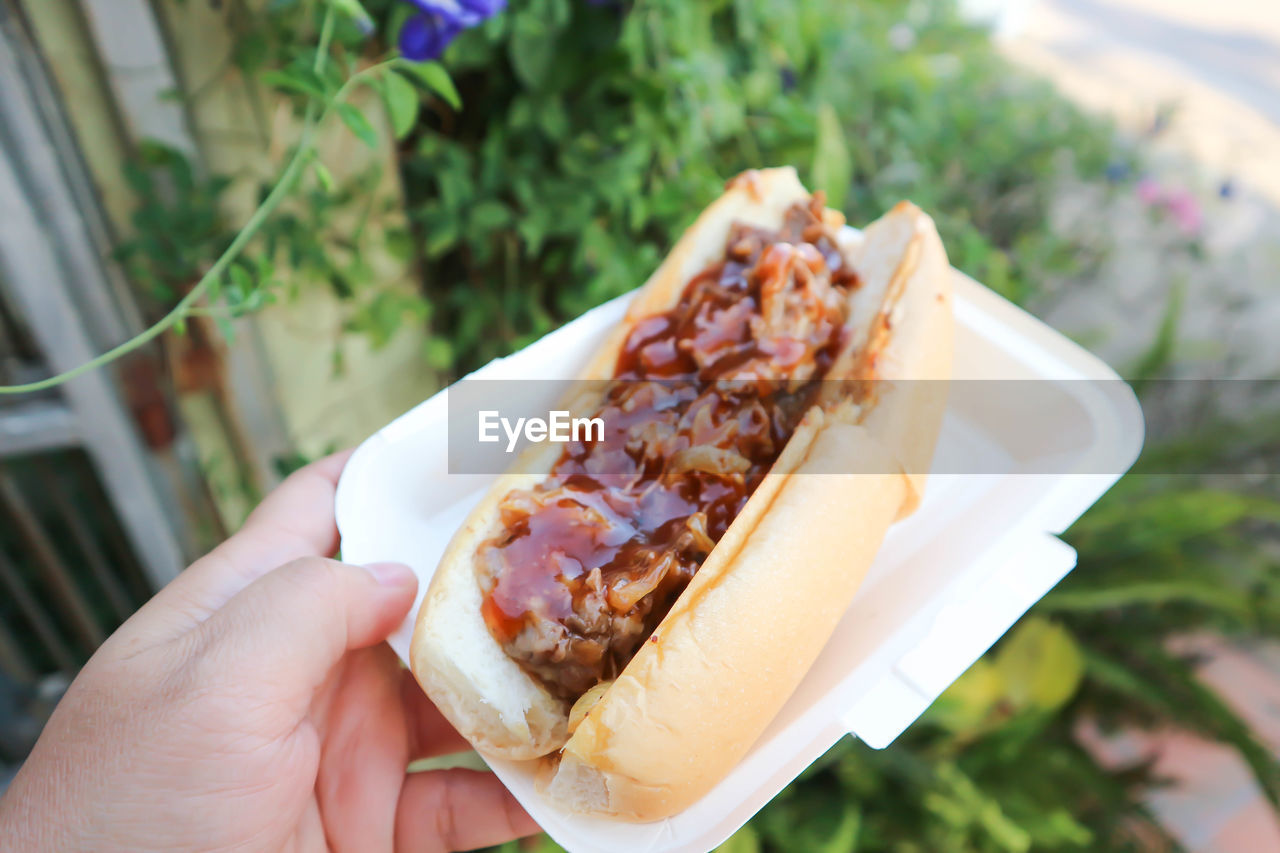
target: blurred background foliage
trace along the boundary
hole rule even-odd
[[[418,102],[384,91],[396,129],[411,233],[395,227],[377,235],[399,256],[413,255],[422,265],[424,309],[447,339],[430,348],[430,359],[448,375],[464,372],[532,341],[570,317],[638,285],[696,213],[719,193],[727,177],[758,165],[793,164],[855,223],[869,221],[905,196],[933,212],[955,265],[1014,301],[1028,301],[1046,277],[1082,274],[1105,246],[1057,234],[1049,226],[1049,204],[1059,178],[1073,174],[1101,177],[1106,167],[1131,159],[1100,122],[1085,116],[1043,82],[1014,71],[992,50],[987,33],[961,21],[947,2],[709,2],[588,3],[577,0],[528,0],[461,35],[443,58],[464,106],[439,95]],[[315,4],[281,0],[256,13],[240,11],[240,38],[253,47],[236,54],[241,70],[296,97],[337,86],[309,80],[304,68],[314,33]],[[327,282],[343,297],[358,298],[367,280],[306,250],[306,236],[332,232],[323,220],[334,208],[360,204],[359,192],[312,197],[280,226],[294,265],[317,259],[307,278]],[[210,232],[202,215],[228,183],[215,175],[180,202],[200,206],[178,220],[201,230],[185,249],[211,259],[234,231]],[[365,4],[383,23],[384,42],[363,42],[348,32],[345,49],[376,55],[390,42],[411,8],[395,0],[371,0]],[[166,264],[168,210],[138,224],[148,245],[140,263]],[[412,318],[407,310],[354,319],[353,327],[385,339],[392,324]]]
[[[1111,248],[1096,231],[1088,239],[1053,227],[1050,201],[1067,180],[1119,192],[1142,152],[997,55],[985,33],[962,22],[948,1],[732,0],[590,3],[579,0],[513,0],[509,10],[461,36],[418,88],[381,82],[386,123],[344,113],[344,122],[361,138],[393,130],[407,216],[404,225],[347,230],[333,252],[334,212],[363,204],[359,185],[335,187],[322,170],[310,175],[306,200],[267,228],[219,296],[235,312],[290,296],[285,280],[330,288],[354,307],[344,322],[377,345],[405,323],[424,329],[423,357],[444,378],[457,376],[537,338],[587,308],[639,285],[690,219],[741,169],[789,162],[859,224],[907,196],[934,214],[954,265],[1016,302],[1035,304],[1047,282],[1085,278]],[[1194,678],[1194,663],[1169,651],[1169,637],[1209,627],[1230,636],[1274,635],[1279,613],[1280,567],[1254,544],[1280,525],[1280,506],[1268,482],[1209,485],[1194,478],[1131,474],[1068,533],[1080,567],[941,698],[901,740],[880,752],[846,738],[724,846],[729,851],[982,851],[1167,849],[1175,846],[1141,805],[1142,791],[1158,782],[1144,765],[1104,770],[1078,742],[1080,725],[1181,726],[1238,749],[1273,804],[1280,793],[1275,761],[1232,710]],[[159,301],[171,300],[235,233],[217,210],[226,178],[194,179],[173,152],[155,152],[133,181],[153,180],[159,165],[179,188],[180,209],[143,206],[121,257]],[[314,44],[316,3],[274,0],[257,11],[231,4],[242,48],[233,59],[246,74],[293,97],[336,84],[305,75],[307,48]],[[1208,460],[1277,450],[1274,430],[1231,431],[1217,426],[1147,454],[1138,471],[1168,471],[1162,452]],[[351,69],[387,48],[411,9],[393,0],[366,0],[382,34],[371,41],[340,31],[338,51]],[[370,296],[371,273],[359,260],[374,242],[415,266],[422,284],[413,294]],[[1138,369],[1154,377],[1176,356],[1176,336],[1166,327]]]
[[[452,320],[459,365],[471,366],[544,333],[551,324],[637,285],[637,271],[652,269],[693,212],[717,195],[726,177],[762,164],[795,163],[810,186],[823,187],[854,223],[868,221],[905,196],[933,212],[956,265],[1013,299],[1025,299],[1046,267],[1081,263],[1085,254],[1046,228],[1051,176],[1064,168],[1099,174],[1113,153],[1108,136],[1042,85],[1006,71],[983,33],[960,24],[944,3],[899,3],[787,2],[642,3],[629,8],[556,0],[533,0],[464,35],[446,57],[468,108],[447,123],[427,122],[409,141],[413,152],[403,161],[411,207],[432,272],[428,291]],[[494,315],[504,318],[500,337],[484,333]]]

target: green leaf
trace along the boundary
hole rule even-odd
[[[847,192],[852,180],[852,163],[839,119],[834,108],[827,102],[819,107],[817,115],[817,137],[815,143],[812,171],[813,189],[826,191],[828,207],[839,210],[843,209]]]
[[[364,35],[368,35],[372,33],[375,27],[374,20],[363,6],[360,0],[328,0],[336,10],[352,20]]]
[[[850,805],[842,814],[839,822],[823,844],[813,848],[814,853],[846,853],[856,848],[862,825],[861,812],[857,807]]]
[[[1006,814],[1000,802],[984,791],[953,762],[940,762],[934,771],[940,786],[925,795],[924,805],[952,826],[963,827],[976,824],[1002,849],[1014,853],[1023,853],[1031,848],[1032,839],[1028,832]]]
[[[297,70],[271,70],[262,73],[259,78],[263,83],[278,89],[299,93],[321,100],[325,99],[328,95],[324,87],[315,80]]]
[[[322,188],[328,193],[333,193],[336,188],[336,184],[331,172],[325,164],[317,158],[312,161],[311,166],[314,173]]]
[[[372,347],[376,350],[387,345],[403,326],[406,315],[419,313],[423,305],[419,297],[409,297],[388,291],[378,293],[355,312],[345,324],[347,330],[361,333],[367,337]]]
[[[234,326],[229,318],[220,315],[214,317],[214,322],[228,345],[234,343],[236,335]]]
[[[1023,620],[1005,639],[995,656],[995,665],[1005,683],[1009,699],[1015,707],[1022,709],[1054,710],[1069,701],[1080,685],[1084,672],[1084,659],[1075,638],[1062,626],[1039,617],[1033,616]]]
[[[570,121],[563,102],[561,98],[550,97],[540,99],[537,105],[537,116],[538,124],[549,139],[559,142],[565,140],[571,132]]]
[[[254,290],[254,281],[249,272],[241,264],[235,264],[230,267],[229,273],[230,279],[230,285],[227,291],[227,300],[233,307],[244,301],[248,294]]]
[[[414,246],[411,233],[405,228],[388,228],[384,233],[385,246],[390,256],[401,263],[408,263],[413,259]]]
[[[428,364],[436,370],[446,370],[453,366],[454,358],[454,348],[447,339],[438,336],[434,336],[427,339],[424,343],[424,356]]]
[[[1220,489],[1197,488],[1182,491],[1162,492],[1137,499],[1109,500],[1099,505],[1076,524],[1071,531],[1071,541],[1081,549],[1113,558],[1131,556],[1181,545],[1199,537],[1226,531],[1249,519],[1280,522],[1280,504],[1272,500]]]
[[[242,305],[243,309],[247,311],[256,311],[275,301],[275,295],[260,288],[250,293]]]
[[[428,90],[440,96],[455,110],[461,109],[462,103],[460,96],[447,71],[437,62],[418,63],[405,61],[396,66],[400,71],[407,74]]]
[[[370,147],[376,149],[378,145],[378,136],[374,128],[367,118],[360,110],[349,104],[340,104],[337,108],[339,116],[349,129],[363,142]]]
[[[1068,588],[1052,592],[1039,604],[1042,608],[1053,611],[1088,612],[1142,606],[1156,606],[1172,602],[1191,602],[1229,613],[1243,619],[1250,619],[1254,611],[1253,604],[1248,594],[1210,581],[1191,578],[1142,581],[1119,584],[1110,584],[1094,589]]]
[[[456,219],[452,219],[441,222],[427,233],[424,251],[428,257],[434,259],[439,257],[456,245],[461,235],[460,225]]]
[[[404,139],[414,128],[418,118],[420,106],[419,92],[406,78],[394,73],[385,74],[383,94],[396,139]]]
[[[469,220],[472,227],[480,231],[489,232],[505,226],[511,221],[511,215],[506,205],[494,200],[488,200],[477,203],[471,210]]]
[[[1176,348],[1187,284],[1185,276],[1178,276],[1172,280],[1168,298],[1155,337],[1150,345],[1127,375],[1131,377],[1131,382],[1139,393],[1148,381],[1158,376],[1172,361]]]
[[[271,45],[264,31],[253,31],[239,36],[233,49],[233,61],[237,67],[246,74],[253,74],[264,65],[269,56]]]
[[[512,65],[521,81],[529,89],[536,90],[540,88],[555,62],[558,48],[557,34],[542,18],[532,11],[527,11],[515,18],[508,50]]]
[[[789,851],[794,850],[809,853],[846,853],[857,848],[862,826],[862,811],[858,801],[837,786],[811,782],[793,790],[793,795],[780,797],[768,805],[752,823],[755,830],[761,833],[770,844],[778,849]]]

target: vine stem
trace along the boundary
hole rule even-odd
[[[78,366],[39,381],[18,385],[0,386],[0,396],[33,392],[55,387],[109,363],[143,346],[183,320],[193,312],[196,304],[239,256],[267,219],[290,193],[295,182],[314,154],[314,132],[357,83],[399,61],[394,59],[374,65],[350,77],[339,89],[333,99],[323,106],[319,100],[313,98],[308,105],[298,146],[277,183],[251,216],[234,240],[197,283],[163,318],[136,336]],[[313,69],[318,75],[324,71],[332,41],[336,18],[334,6],[329,4],[322,23]]]

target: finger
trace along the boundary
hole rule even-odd
[[[414,599],[418,580],[407,566],[388,563],[361,568],[317,557],[294,561],[257,579],[197,628],[198,679],[207,685],[234,684],[240,694],[260,689],[273,707],[282,704],[301,715],[317,689],[347,651],[371,646],[383,640],[406,616]]]
[[[409,743],[409,756],[411,760],[437,757],[470,750],[471,746],[456,730],[431,701],[408,670],[404,670],[401,686],[401,698],[408,727]]]
[[[329,679],[313,701],[309,718],[322,735],[320,760],[313,790],[324,819],[324,844],[316,848],[343,853],[350,851],[392,851],[395,811],[405,775],[408,734],[400,702],[401,683],[398,659],[386,643],[347,654],[340,665],[340,677]]]
[[[494,845],[538,832],[539,828],[493,774],[469,770],[449,769],[408,775],[402,789],[396,815],[396,850],[402,853],[439,853],[468,850]]]
[[[155,599],[158,604],[184,616],[187,626],[204,619],[256,579],[277,567],[307,556],[331,557],[337,550],[338,536],[334,519],[334,501],[338,479],[352,451],[348,450],[327,457],[293,473],[256,508],[239,531],[172,581]]]

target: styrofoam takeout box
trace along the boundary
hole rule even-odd
[[[950,405],[933,467],[935,472],[919,511],[890,530],[863,587],[810,672],[744,761],[710,793],[686,811],[658,823],[628,824],[564,813],[536,793],[530,763],[489,760],[494,771],[550,836],[572,853],[709,851],[724,841],[807,766],[847,733],[879,749],[889,744],[1033,604],[1075,566],[1076,553],[1056,537],[1108,489],[1138,456],[1143,437],[1143,417],[1133,394],[1103,362],[982,286],[956,272],[956,379],[1041,379],[1056,395],[1043,410],[1043,423],[1009,418],[974,403]],[[447,473],[447,389],[405,414],[362,444],[346,467],[337,492],[336,510],[344,559],[350,562],[401,561],[419,573],[421,597],[449,539],[494,477]],[[627,296],[593,310],[527,348],[478,370],[474,377],[497,379],[571,379],[624,314]],[[416,607],[389,643],[406,661]],[[1056,435],[1055,442],[1027,442],[1027,434]]]

